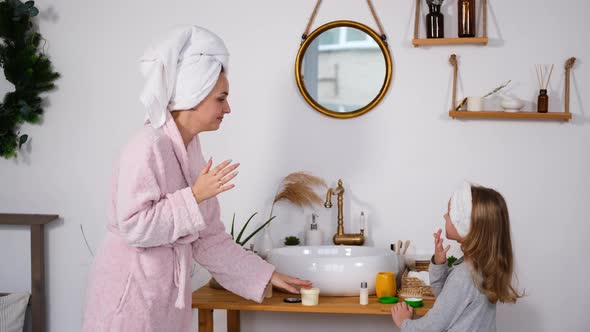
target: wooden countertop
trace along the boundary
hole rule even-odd
[[[261,304],[245,299],[226,290],[222,290],[214,289],[206,285],[192,293],[192,307],[200,309],[220,309],[242,311],[297,312],[319,313],[350,314],[390,315],[390,310],[391,304],[383,304],[378,302],[376,296],[369,296],[369,305],[359,305],[359,297],[326,297],[320,296],[319,305],[315,306],[304,306],[300,303],[287,303],[283,302],[284,298],[298,295],[282,293],[274,290],[272,298],[265,298]],[[430,300],[424,300],[424,307],[418,308],[414,310],[415,316],[424,316],[433,305],[434,301]]]

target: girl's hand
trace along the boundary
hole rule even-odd
[[[435,253],[434,254],[434,263],[438,265],[445,264],[447,261],[447,253],[450,249],[450,245],[447,245],[446,248],[443,248],[443,240],[441,237],[442,229],[440,229],[435,233],[433,234],[434,236]]]
[[[192,191],[197,203],[200,203],[230,189],[234,188],[235,184],[226,184],[238,175],[238,171],[233,171],[241,164],[237,163],[230,166],[231,160],[227,160],[218,165],[213,169],[211,171],[212,163],[212,159],[210,159],[205,167],[200,173],[192,187]]]
[[[271,281],[272,285],[281,289],[295,294],[299,294],[299,290],[295,286],[306,288],[312,288],[312,281],[303,280],[283,274],[276,272],[272,273]]]
[[[413,308],[408,306],[405,302],[399,302],[401,303],[394,304],[391,308],[391,312],[392,318],[397,327],[401,329],[402,327],[403,321],[407,319],[411,319],[413,315]]]

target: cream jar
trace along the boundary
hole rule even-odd
[[[311,306],[318,305],[319,301],[319,297],[320,289],[318,288],[311,288],[307,289],[305,288],[301,288],[300,291],[302,301],[302,305],[307,306]]]

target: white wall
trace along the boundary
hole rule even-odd
[[[291,171],[308,170],[334,184],[341,177],[346,185],[348,214],[361,207],[370,215],[371,243],[383,248],[396,239],[412,239],[419,249],[432,249],[431,233],[440,222],[450,193],[459,180],[468,179],[499,189],[509,203],[518,276],[528,295],[517,304],[498,306],[498,331],[586,331],[590,323],[586,304],[590,291],[586,281],[587,239],[590,234],[590,170],[588,97],[582,94],[590,88],[588,33],[590,4],[585,0],[557,1],[490,1],[489,47],[464,46],[427,48],[412,48],[413,1],[374,0],[389,38],[395,68],[392,84],[383,102],[374,111],[354,120],[334,120],[312,110],[298,93],[292,71],[302,31],[315,2],[309,1],[74,1],[50,0],[37,3],[42,13],[39,22],[54,66],[62,75],[58,90],[50,94],[43,125],[22,127],[33,138],[19,160],[0,160],[0,212],[58,213],[62,218],[47,229],[48,321],[53,332],[79,331],[87,273],[92,260],[81,235],[80,225],[84,226],[90,245],[96,250],[104,236],[111,165],[119,147],[142,124],[143,114],[137,96],[142,84],[136,61],[155,34],[177,23],[192,23],[208,27],[224,38],[231,53],[230,76],[232,113],[218,132],[203,134],[204,152],[217,160],[230,157],[242,163],[237,188],[220,197],[227,226],[233,212],[244,217],[257,210],[267,214],[278,180]],[[452,53],[460,54],[460,94],[481,94],[512,78],[512,92],[530,101],[536,97],[534,63],[556,63],[551,86],[551,109],[560,111],[563,98],[563,62],[570,56],[579,57],[573,71],[571,108],[575,119],[567,124],[559,122],[452,120],[446,114],[450,104],[451,72],[447,57]],[[392,322],[386,317],[243,313],[243,331],[276,331],[323,330],[327,331],[390,330]],[[0,289],[14,291],[29,289],[28,233],[24,228],[0,227]],[[330,0],[323,2],[314,26],[336,19],[352,19],[375,27],[366,4],[360,0]],[[455,33],[454,1],[445,2],[447,35]],[[302,213],[284,206],[277,211],[281,219],[302,222]],[[320,223],[335,224],[336,210],[321,210]],[[192,284],[196,288],[208,278],[201,269]],[[567,303],[557,296],[568,296]]]

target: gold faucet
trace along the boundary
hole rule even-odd
[[[363,245],[365,240],[364,233],[363,229],[360,230],[360,233],[348,234],[344,233],[343,218],[343,200],[344,188],[342,185],[342,181],[340,178],[338,181],[338,185],[335,189],[329,188],[326,195],[326,200],[324,206],[327,208],[331,208],[332,204],[331,200],[332,194],[336,194],[338,197],[338,222],[337,233],[333,237],[333,243],[337,245]]]

